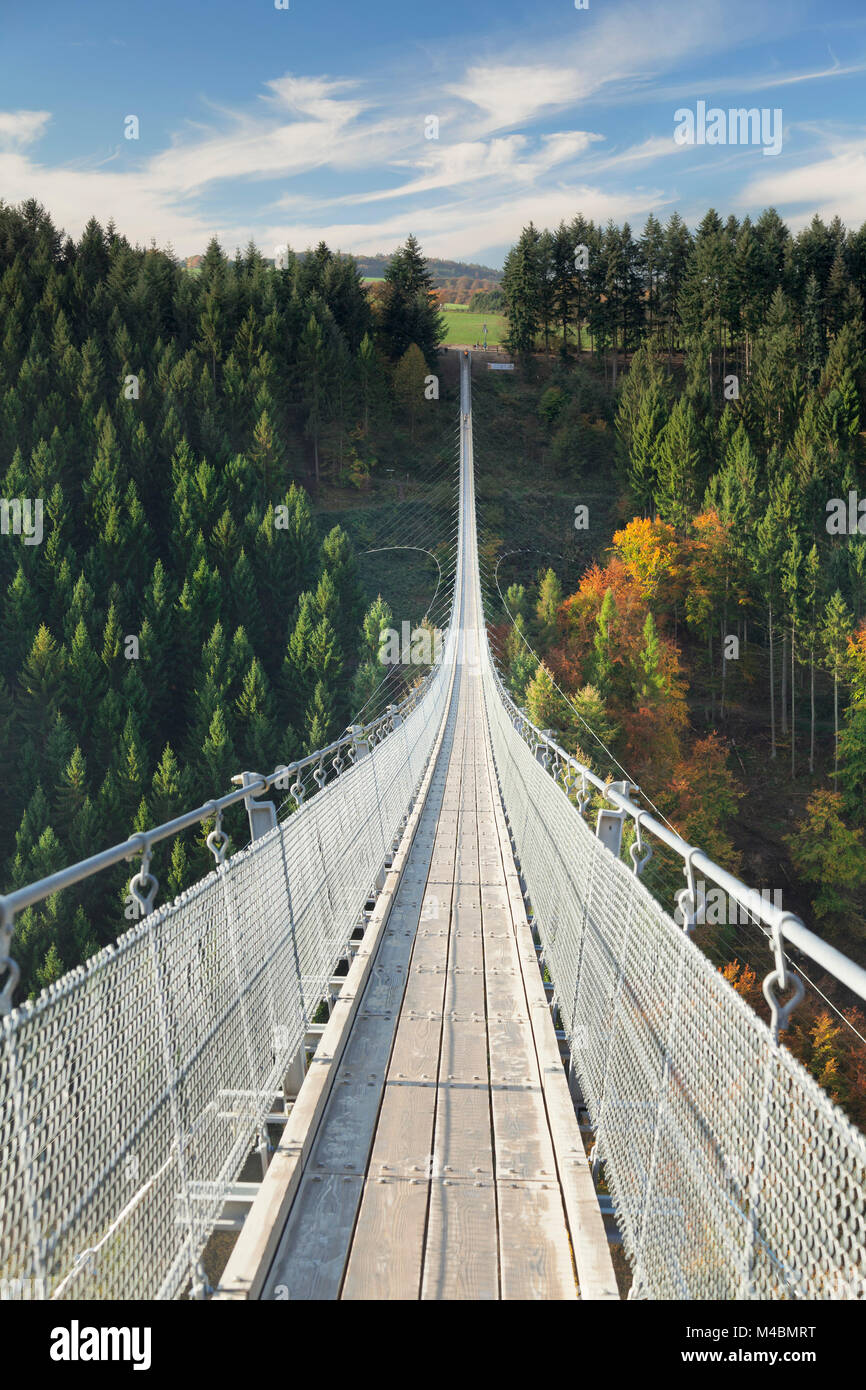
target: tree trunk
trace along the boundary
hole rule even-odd
[[[770,668],[770,701],[771,723],[771,759],[776,759],[776,733],[775,710],[774,669],[774,649],[773,616],[772,601],[768,605],[769,617],[769,642]]]
[[[815,726],[815,672],[814,645],[810,651],[810,697],[811,701],[810,718],[810,745],[809,768],[810,773],[814,773]]]
[[[787,629],[783,629],[783,640],[781,682],[781,731],[783,735],[788,733],[787,706]]]
[[[834,667],[834,765],[833,782],[834,792],[837,788],[838,764],[838,737],[839,729],[838,706],[838,669]]]
[[[715,693],[713,663],[712,632],[711,626],[708,633],[708,648],[709,674],[711,705],[711,723],[715,725]]]
[[[725,595],[723,607],[721,640],[722,646],[721,700],[720,709],[720,720],[724,723],[725,715],[726,677],[727,667],[726,647],[727,631],[728,585],[728,577],[726,573],[725,584]]]
[[[794,777],[795,771],[795,744],[794,733],[796,725],[796,705],[795,701],[796,697],[794,686],[794,649],[796,645],[796,641],[794,629],[794,624],[791,624],[791,777]]]

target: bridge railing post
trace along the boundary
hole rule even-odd
[[[598,812],[596,827],[596,835],[618,859],[621,854],[624,822],[629,815],[626,810],[604,808]],[[627,797],[634,788],[634,784],[628,781],[610,783],[610,789]]]
[[[273,802],[255,799],[255,793],[251,793],[243,798],[249,820],[251,841],[261,838],[275,828],[277,823],[277,811]],[[264,778],[259,774],[247,770],[231,779],[233,784],[245,787],[252,787],[263,782]]]
[[[369,740],[365,735],[365,730],[364,725],[360,724],[350,725],[348,731],[352,736],[354,751],[354,759],[355,764],[370,753],[370,747]]]

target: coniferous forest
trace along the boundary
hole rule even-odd
[[[42,503],[42,536],[32,544],[9,513],[0,544],[0,769],[0,864],[4,892],[22,886],[229,790],[229,778],[244,768],[268,771],[338,737],[364,698],[364,601],[352,546],[343,528],[323,526],[303,482],[364,487],[388,440],[393,405],[422,382],[441,336],[427,268],[413,238],[393,257],[373,308],[353,259],[335,255],[324,245],[275,269],[253,247],[229,260],[214,240],[193,273],[166,251],[133,247],[116,228],[91,221],[76,243],[33,201],[14,207],[0,205],[0,497]],[[23,972],[18,998],[51,982],[122,931],[128,871],[121,865],[18,915],[15,953]],[[200,832],[180,837],[153,855],[165,902],[213,865]]]

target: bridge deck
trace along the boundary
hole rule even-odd
[[[477,677],[464,672],[459,693],[416,839],[266,1285],[265,1295],[297,1298],[574,1298],[577,1293],[568,1232],[509,900]]]
[[[462,642],[448,713],[418,802],[380,901],[228,1267],[218,1296],[290,1299],[561,1299],[618,1297],[604,1227],[568,1088],[528,925],[494,772],[479,670],[471,655],[483,630],[477,584],[471,581],[460,592]],[[472,578],[478,560],[469,545],[466,562]],[[471,450],[471,430],[466,416],[464,449]]]

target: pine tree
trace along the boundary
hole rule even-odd
[[[605,700],[612,692],[617,658],[614,654],[616,650],[619,620],[616,604],[612,590],[607,588],[597,619],[591,659],[592,682]]]
[[[814,773],[815,757],[815,722],[816,718],[815,695],[816,650],[820,635],[821,613],[821,602],[823,590],[822,564],[817,545],[813,544],[805,558],[803,572],[803,604],[804,634],[808,652],[810,681],[810,737],[809,772]]]
[[[411,343],[417,345],[427,365],[432,368],[444,333],[438,306],[434,299],[432,278],[416,238],[411,234],[390,260],[385,270],[385,294],[382,313],[382,342],[392,361],[402,358]]]
[[[813,272],[808,279],[802,313],[803,341],[806,368],[810,382],[813,386],[817,383],[824,360],[824,351],[821,292],[817,279]]]
[[[181,770],[171,745],[167,743],[154,773],[151,786],[150,803],[152,809],[154,824],[162,824],[177,816],[188,800],[189,794],[187,772]]]
[[[364,611],[362,591],[358,576],[357,564],[351,542],[342,526],[334,526],[324,539],[321,550],[321,561],[325,571],[330,577],[336,597],[336,610],[334,614],[327,613],[333,623],[343,652],[347,654],[356,648]],[[320,605],[320,612],[325,615]]]
[[[820,789],[814,792],[807,803],[805,819],[788,841],[795,869],[818,890],[812,904],[815,917],[831,930],[846,920],[854,903],[861,901],[866,885],[866,848],[861,830],[853,830],[844,823],[842,797],[835,791]]]
[[[790,637],[791,683],[791,777],[795,776],[796,736],[796,702],[795,669],[797,639],[802,617],[803,554],[799,536],[795,533],[790,546],[783,556],[781,580],[782,589],[787,601]]]
[[[703,490],[701,444],[697,421],[692,406],[684,397],[680,397],[676,402],[658,440],[657,457],[658,484],[656,490],[656,500],[660,516],[675,526],[680,532],[684,532],[697,509],[697,501]]]
[[[634,499],[642,515],[650,517],[655,509],[655,498],[658,485],[659,453],[660,440],[667,421],[666,407],[660,387],[654,382],[642,398],[632,437],[627,468],[629,481]]]
[[[281,682],[283,693],[285,717],[294,727],[301,727],[312,695],[316,677],[311,669],[310,654],[312,636],[316,620],[313,596],[307,592],[300,596],[297,617],[288,644],[283,663]]]
[[[244,762],[255,768],[268,770],[277,762],[276,736],[273,717],[273,703],[267,679],[260,663],[254,657],[244,678],[242,690],[235,703],[237,722],[237,744],[239,755]]]
[[[36,634],[28,656],[22,666],[19,681],[21,692],[21,718],[24,728],[37,735],[51,719],[64,701],[66,692],[64,656],[47,627],[42,625]]]
[[[269,415],[265,409],[259,416],[254,430],[249,456],[258,471],[261,481],[262,494],[266,499],[279,489],[285,472],[284,452]]]
[[[394,390],[396,399],[402,406],[409,422],[411,444],[415,444],[415,428],[418,417],[425,404],[425,386],[427,366],[420,348],[415,343],[411,343],[397,363],[394,372]]]
[[[526,689],[526,708],[530,718],[535,725],[543,730],[549,729],[561,737],[566,737],[573,732],[576,723],[574,714],[567,702],[557,689],[550,671],[542,662],[538,666]]]
[[[201,750],[201,767],[198,779],[208,799],[224,794],[228,790],[231,777],[238,770],[233,744],[222,707],[218,705],[212,718],[208,733]]]
[[[531,222],[521,233],[517,243],[505,258],[502,285],[507,307],[508,327],[507,344],[511,351],[524,355],[532,351],[540,320],[540,302],[539,233]]]
[[[335,733],[332,704],[323,681],[319,680],[316,683],[310,703],[306,713],[304,751],[309,754],[326,745],[333,739]]]
[[[552,568],[547,568],[541,580],[536,608],[536,617],[538,628],[538,641],[545,650],[555,639],[557,631],[557,613],[562,600],[561,584]]]
[[[662,645],[658,635],[652,613],[648,611],[643,628],[643,645],[640,655],[641,674],[638,685],[638,694],[640,701],[655,704],[668,687],[663,667]]]
[[[833,677],[834,699],[834,759],[833,788],[837,787],[839,764],[839,683],[844,673],[848,639],[852,625],[851,615],[838,588],[826,603],[821,635],[825,664]]]
[[[313,446],[315,480],[318,488],[320,480],[320,464],[319,443],[326,406],[327,376],[329,365],[324,336],[316,315],[312,313],[299,343],[298,366],[306,412],[306,433]]]

